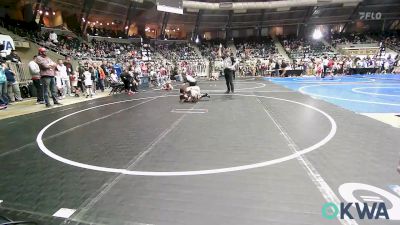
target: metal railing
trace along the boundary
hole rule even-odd
[[[27,63],[18,63],[8,62],[6,63],[8,67],[9,68],[14,72],[16,80],[21,86],[29,84],[31,81],[31,76],[29,71],[29,67]]]

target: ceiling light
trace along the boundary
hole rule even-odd
[[[317,40],[322,38],[322,33],[319,29],[315,29],[315,30],[312,36],[313,38],[313,39]]]

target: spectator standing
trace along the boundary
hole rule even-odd
[[[307,70],[307,75],[314,75],[315,73],[314,66],[315,68],[314,63],[312,59],[308,61]]]
[[[327,56],[324,56],[322,61],[323,69],[323,74],[322,78],[324,78],[327,74],[328,67],[329,61]]]
[[[97,70],[96,67],[92,67],[92,65],[89,69],[90,74],[91,72],[92,86],[92,92],[94,96],[96,93],[96,86],[98,79],[99,75]]]
[[[44,48],[39,48],[39,54],[36,59],[36,63],[38,64],[40,69],[41,81],[43,85],[44,93],[44,98],[46,105],[46,107],[50,107],[49,95],[49,91],[51,92],[51,96],[55,105],[62,105],[58,101],[56,97],[57,96],[55,80],[54,75],[55,77],[55,71],[54,71],[57,65],[46,55],[46,51],[48,51]]]
[[[101,67],[106,77],[107,77],[111,74],[109,74],[109,70],[108,70],[106,61],[103,61],[100,67]]]
[[[106,75],[104,71],[101,66],[97,66],[97,69],[99,76],[98,80],[99,79],[98,85],[99,83],[99,89],[103,92],[104,92],[105,84],[104,82],[106,78]]]
[[[4,105],[8,105],[9,103],[7,95],[7,79],[5,74],[5,70],[6,66],[5,63],[2,63],[0,66],[0,103],[4,108]]]
[[[5,65],[5,71],[4,71],[7,78],[8,95],[10,102],[18,101],[22,101],[22,99],[18,83],[15,77],[15,73]]]
[[[109,86],[107,78],[110,76],[110,71],[107,66],[107,62],[106,61],[102,61],[102,64],[100,66],[103,71],[105,75],[104,83],[103,87],[104,85],[104,88]]]
[[[36,90],[37,100],[37,104],[44,104],[43,93],[43,86],[40,79],[40,70],[39,66],[35,61],[37,57],[36,54],[33,58],[33,60],[29,62],[28,67],[29,65],[29,69],[31,76],[32,81],[34,86]]]
[[[67,94],[73,97],[71,89],[70,78],[68,74],[68,70],[67,68],[61,59],[58,60],[57,70],[59,71],[61,79],[63,86],[63,94],[64,98]]]
[[[67,75],[70,76],[74,70],[73,71],[73,66],[72,66],[70,57],[68,56],[66,57],[65,58],[64,64],[66,68]]]
[[[280,75],[280,71],[279,73],[280,66],[278,60],[277,62],[276,60],[274,69],[275,71],[275,76],[279,77]]]
[[[71,59],[68,55],[67,57],[65,57],[64,65],[65,65],[68,78],[68,84],[70,85],[70,89],[69,93],[71,97],[74,96],[72,89],[73,89],[72,86],[73,88],[72,81],[72,77],[73,71],[74,73],[73,67],[71,63]]]
[[[281,76],[284,77],[286,76],[286,70],[288,66],[288,64],[283,60],[281,65],[282,71],[282,72]]]
[[[57,91],[57,97],[59,97],[59,99],[65,98],[64,94],[63,96],[64,90],[66,88],[64,88],[61,76],[60,71],[59,72],[57,67],[58,65],[57,63],[55,70],[55,77],[54,75]]]
[[[78,77],[77,72],[73,71],[72,72],[70,76],[71,86],[71,91],[75,93],[76,94],[74,95],[79,97],[78,84]]]
[[[92,88],[93,82],[92,78],[92,74],[89,70],[91,69],[87,67],[84,67],[85,71],[83,73],[83,81],[85,86],[86,92],[86,98],[91,97],[93,97]]]
[[[81,89],[82,93],[84,93],[85,92],[84,77],[83,73],[85,72],[85,67],[83,66],[81,61],[79,61],[79,65],[76,69],[77,73],[78,71],[78,76],[77,87]]]

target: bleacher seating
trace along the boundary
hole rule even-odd
[[[254,38],[247,38],[245,39],[235,39],[235,46],[237,50],[236,56],[241,58],[244,59],[257,59],[255,58],[265,59],[276,56],[277,52],[274,42],[271,38],[265,38],[257,40]]]
[[[306,40],[306,39],[294,37],[287,37],[282,40],[282,44],[284,47],[286,52],[288,53],[289,57],[295,60],[299,60],[305,58],[314,58],[321,57],[328,54],[333,54],[333,51],[330,46],[326,46],[323,42],[319,41]]]

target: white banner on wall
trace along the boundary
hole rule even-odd
[[[7,55],[11,53],[11,50],[14,50],[15,48],[14,42],[12,38],[10,36],[6,35],[0,35],[0,45],[2,45],[2,47],[1,51],[3,51],[3,50],[7,52]]]

